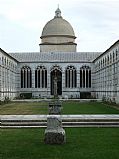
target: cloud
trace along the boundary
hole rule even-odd
[[[75,33],[77,37],[78,46],[79,50],[88,51],[97,51],[106,48],[106,50],[108,45],[106,41],[113,41],[118,39],[119,25],[119,1],[117,0],[60,0],[22,0],[0,0],[0,21],[1,25],[0,32],[2,32],[2,36],[0,38],[2,42],[2,47],[4,47],[8,50],[26,50],[31,51],[29,50],[39,51],[37,46],[39,42],[38,40],[41,34],[43,28],[47,21],[48,21],[54,17],[54,13],[58,3],[59,3],[62,12],[62,16],[71,23],[74,29]],[[16,41],[21,41],[21,44],[12,44]],[[34,48],[34,42],[38,41]],[[32,35],[29,40],[29,34],[33,34]],[[3,40],[6,39],[6,42]],[[22,36],[19,34],[23,34]]]

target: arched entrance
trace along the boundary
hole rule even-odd
[[[56,88],[57,88],[56,93],[57,91],[57,95],[62,95],[62,74],[61,70],[57,69],[59,68],[54,68],[51,72],[51,95],[54,95],[55,93],[54,87],[55,87],[55,81],[57,83],[57,87]]]

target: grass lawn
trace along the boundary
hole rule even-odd
[[[67,102],[63,104],[63,114],[119,114],[119,110],[116,109],[108,105],[102,103],[96,102],[87,102],[83,103],[77,102]]]
[[[45,145],[43,141],[44,135],[44,129],[3,129],[1,130],[0,141],[0,145],[1,159],[119,159],[119,128],[66,128],[66,134],[67,140],[66,144],[62,145]]]
[[[48,103],[46,102],[35,102],[31,103],[33,102],[29,102],[13,103],[14,102],[3,105],[0,106],[0,115],[3,115],[8,114],[6,115],[15,114],[15,115],[22,114],[20,115],[25,114],[30,114],[28,115],[32,114],[30,115],[35,114],[48,114]]]
[[[62,114],[119,114],[119,110],[116,109],[108,105],[102,103],[94,102],[88,102],[84,103],[76,102],[70,102],[66,101],[68,102],[63,102],[63,107]],[[11,103],[3,105],[0,106],[0,115],[11,114],[30,114],[28,115],[37,114],[48,114],[48,103],[46,102],[37,102],[29,103],[26,102],[22,103]]]

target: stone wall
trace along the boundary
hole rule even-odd
[[[105,98],[106,100],[117,101],[115,102],[119,103],[119,42],[117,42],[109,48],[106,52],[101,55],[103,56],[101,56],[94,61],[93,74],[93,87],[94,93],[97,98]]]
[[[80,68],[84,65],[86,65],[92,67],[91,63],[54,63],[46,63],[44,62],[40,63],[36,62],[38,63],[19,63],[18,66],[18,77],[16,78],[20,79],[20,72],[22,67],[25,66],[25,65],[30,67],[32,71],[32,88],[22,88],[20,87],[21,83],[19,79],[18,82],[18,89],[20,93],[24,92],[28,92],[32,93],[33,97],[36,98],[43,98],[48,97],[48,98],[52,97],[51,94],[51,70],[56,67],[59,67],[61,69],[62,75],[62,97],[75,98],[80,98],[80,91],[85,92],[87,91],[90,92],[93,90],[90,88],[80,88]],[[47,70],[47,88],[35,88],[35,69],[39,66],[44,66]],[[75,88],[66,88],[65,85],[65,71],[68,66],[74,66],[76,68],[77,72],[77,87]]]
[[[12,58],[2,50],[0,50],[0,90],[1,100],[3,100],[7,97],[10,97],[8,98],[12,99],[17,96],[17,82],[16,84],[17,80],[16,81],[17,73],[17,62],[16,60]]]
[[[63,44],[59,45],[55,44],[57,45],[53,44],[54,45],[47,44],[49,45],[41,45],[40,48],[40,52],[45,52],[43,53],[48,52],[76,52],[76,45],[74,44],[70,44],[72,45],[68,44]]]

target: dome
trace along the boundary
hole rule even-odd
[[[55,36],[66,36],[70,37],[75,38],[75,34],[73,29],[70,23],[61,17],[61,12],[59,8],[55,11],[55,17],[47,23],[44,27],[42,32],[41,39],[44,37]]]
[[[76,52],[76,48],[77,44],[75,42],[75,34],[73,29],[70,23],[64,19],[63,19],[61,15],[61,11],[58,6],[56,12],[55,10],[55,15],[53,19],[46,23],[46,25],[44,27],[40,38],[41,38],[40,48],[40,52]]]

